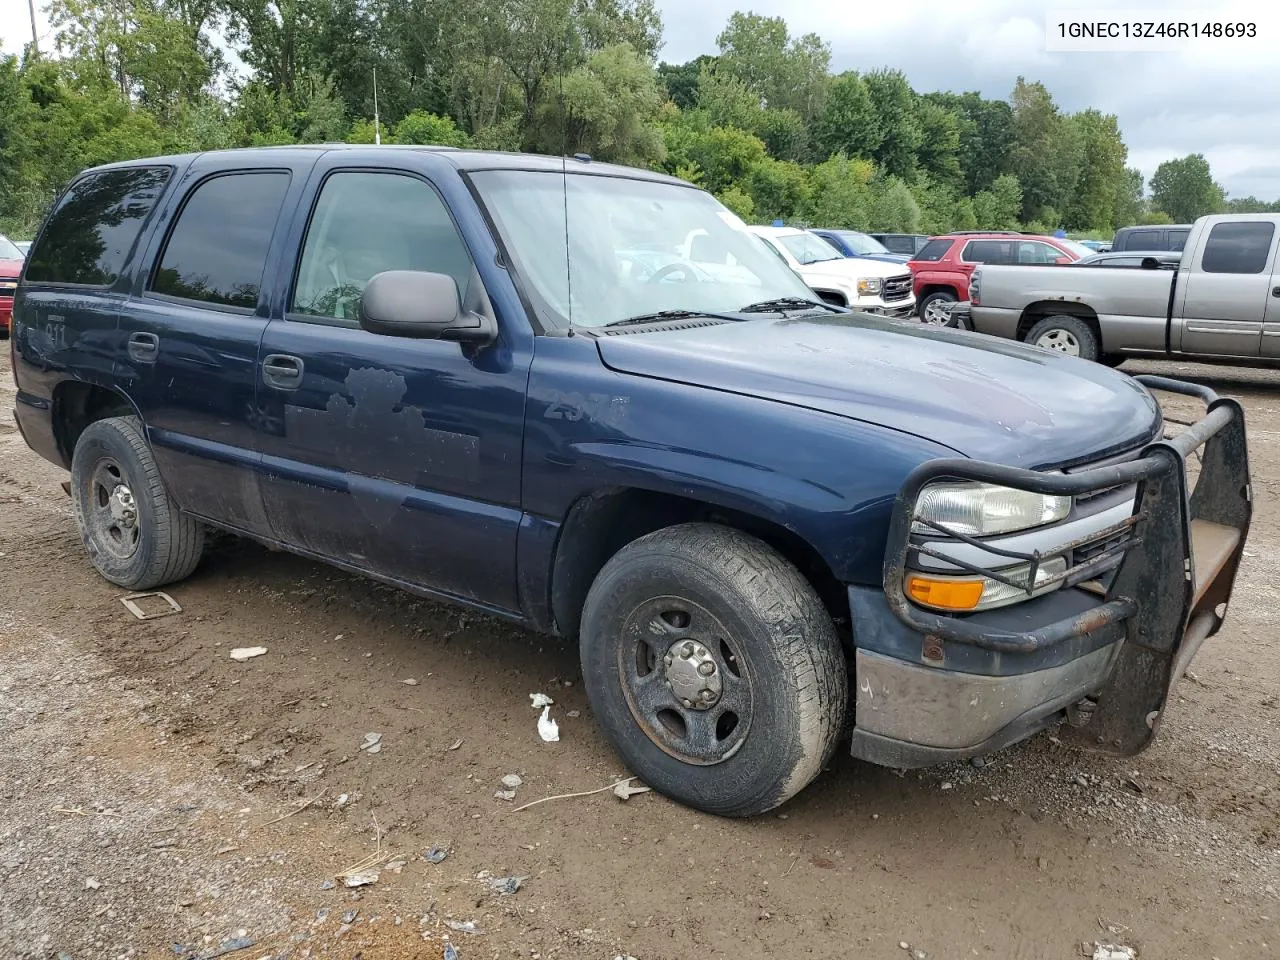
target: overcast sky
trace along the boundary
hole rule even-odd
[[[1268,200],[1280,197],[1280,57],[1275,54],[1280,36],[1280,14],[1261,14],[1269,5],[1257,0],[1252,16],[1264,35],[1252,43],[1202,42],[1191,50],[1151,52],[1046,52],[1047,13],[1071,8],[1094,11],[1109,5],[1113,19],[1119,5],[1087,0],[896,0],[875,2],[840,0],[657,0],[666,26],[662,58],[677,63],[716,49],[715,38],[736,8],[786,18],[793,34],[816,32],[831,44],[833,70],[893,67],[903,70],[916,90],[976,90],[989,97],[1007,97],[1019,73],[1043,82],[1066,111],[1094,107],[1118,116],[1131,163],[1149,176],[1162,160],[1197,152],[1207,155],[1215,175],[1232,196],[1254,195]],[[1159,7],[1161,18],[1238,19],[1240,4],[1229,0],[1136,0],[1124,8]],[[18,52],[29,37],[27,0],[0,0],[0,28],[5,52]],[[37,10],[42,39],[48,40],[43,15]]]

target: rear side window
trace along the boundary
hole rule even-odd
[[[108,286],[116,281],[147,217],[172,173],[169,167],[137,167],[92,174],[76,182],[61,198],[49,218],[37,244],[30,252],[26,276],[28,282]]]
[[[1266,222],[1231,222],[1215,224],[1209,235],[1202,261],[1202,271],[1209,273],[1244,274],[1258,274],[1264,270],[1268,261],[1274,230],[1273,224]]]
[[[929,241],[913,258],[918,261],[937,262],[944,258],[954,241],[946,239],[935,239]]]
[[[1122,239],[1122,248],[1128,250],[1158,250],[1163,248],[1161,232],[1156,230],[1143,230],[1129,232]]]
[[[1170,230],[1168,233],[1168,250],[1175,252],[1179,252],[1184,249],[1189,234],[1189,230]]]
[[[973,263],[994,264],[1011,264],[1015,262],[1014,255],[1014,245],[1011,241],[991,240],[976,240],[968,242],[962,257],[964,261]]]
[[[246,308],[256,307],[271,239],[290,177],[284,172],[255,172],[220,175],[199,184],[187,199],[165,245],[149,289],[156,294],[219,305]]]

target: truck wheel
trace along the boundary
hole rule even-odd
[[[1117,368],[1123,364],[1128,358],[1126,354],[1105,354],[1100,357],[1100,362],[1109,367],[1113,368]]]
[[[631,770],[645,783],[669,797],[701,811],[724,816],[751,816],[772,809],[798,792],[821,771],[842,731],[849,700],[846,659],[831,619],[814,590],[797,569],[760,540],[727,527],[696,522],[661,530],[632,542],[608,561],[591,587],[584,607],[580,644],[586,691],[607,737]]]
[[[924,324],[943,326],[955,326],[955,322],[947,308],[948,304],[956,302],[957,298],[954,294],[948,291],[937,291],[927,295],[918,301],[918,312],[921,320]]]
[[[1030,329],[1025,338],[1026,342],[1032,345],[1093,361],[1099,360],[1099,344],[1096,336],[1087,322],[1077,317],[1066,315],[1057,315],[1040,320]]]
[[[160,477],[140,422],[135,417],[117,417],[96,421],[84,430],[76,444],[71,465],[73,502],[79,531],[94,567],[106,580],[131,590],[148,590],[185,578],[197,567],[204,548],[205,528],[171,504]]]

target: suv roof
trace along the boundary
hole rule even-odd
[[[254,147],[148,157],[101,165],[81,172],[86,173],[104,170],[154,165],[158,162],[178,163],[191,161],[199,157],[224,157],[228,159],[304,152],[371,151],[398,153],[432,153],[444,156],[458,169],[468,171],[495,169],[559,172],[563,169],[590,170],[594,173],[691,186],[685,181],[659,172],[594,161],[585,155],[566,157],[468,149],[437,145],[387,145],[324,143],[325,144]]]

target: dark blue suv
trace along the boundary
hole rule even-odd
[[[19,428],[32,449],[70,471],[76,520],[91,561],[106,579],[130,590],[155,589],[194,572],[210,529],[230,532],[579,642],[585,686],[601,728],[637,776],[673,798],[718,815],[754,815],[784,802],[818,774],[843,736],[854,756],[902,767],[988,753],[1065,718],[1081,743],[1130,754],[1150,742],[1170,688],[1202,640],[1220,627],[1249,524],[1249,484],[1241,408],[1197,386],[1124,374],[1029,346],[829,307],[710,194],[669,177],[589,161],[429,148],[293,147],[172,156],[94,168],[70,183],[41,229],[18,285],[12,342]],[[1168,441],[1152,387],[1198,395],[1209,407],[1200,421]],[[1189,496],[1183,457],[1202,446],[1201,482]]]

